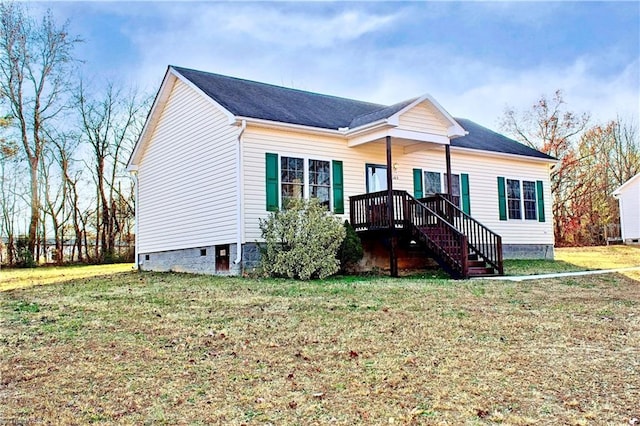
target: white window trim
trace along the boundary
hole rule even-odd
[[[333,211],[334,202],[333,197],[333,187],[334,183],[333,172],[333,160],[325,157],[304,155],[293,153],[278,153],[278,204],[281,209],[282,207],[282,183],[281,174],[282,176],[281,161],[281,157],[287,157],[303,159],[303,171],[304,175],[303,194],[303,200],[309,200],[310,190],[309,167],[309,160],[327,161],[329,164],[330,183],[329,188],[329,211]]]
[[[534,222],[538,221],[539,217],[538,212],[538,198],[539,198],[537,185],[536,180],[530,180],[523,178],[514,178],[505,176],[501,176],[505,178],[505,190],[506,210],[507,221]],[[520,219],[514,219],[510,218],[509,213],[508,180],[514,181],[518,181],[520,190],[520,211],[521,215]],[[531,219],[526,219],[526,215],[524,201],[524,188],[523,184],[525,181],[534,183],[534,189],[535,193],[534,197],[535,207],[535,218]]]

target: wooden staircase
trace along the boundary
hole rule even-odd
[[[498,275],[503,275],[503,266],[501,237],[494,233],[451,203],[447,195],[442,194],[418,200],[404,191],[393,191],[393,200],[390,204],[387,190],[375,193],[359,195],[350,198],[351,216],[351,225],[359,232],[385,230],[408,233],[413,240],[420,244],[433,259],[454,278],[463,278]]]

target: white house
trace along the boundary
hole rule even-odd
[[[282,207],[290,197],[318,197],[333,213],[351,221],[363,238],[369,263],[387,266],[393,275],[411,262],[402,259],[432,258],[456,276],[501,272],[503,258],[553,258],[553,235],[549,173],[555,159],[465,119],[454,119],[433,97],[424,95],[389,106],[313,93],[178,67],[169,66],[142,133],[127,166],[137,179],[137,262],[141,269],[233,274],[254,266],[259,259],[259,219]]]
[[[614,197],[618,199],[620,214],[621,236],[623,241],[629,243],[636,243],[640,242],[640,172],[627,181],[613,192]]]

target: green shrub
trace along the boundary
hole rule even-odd
[[[32,254],[29,250],[28,245],[29,241],[27,236],[19,236],[16,241],[16,253],[17,257],[16,262],[16,266],[20,268],[35,268],[37,265],[35,260]]]
[[[362,258],[364,253],[360,237],[358,235],[354,229],[346,219],[344,225],[345,233],[345,237],[340,247],[338,255],[340,262],[340,268],[342,272],[347,272],[355,266]]]
[[[271,276],[295,278],[305,280],[312,278],[324,278],[336,273],[339,269],[339,261],[336,256],[345,235],[345,230],[338,219],[324,208],[317,199],[306,200],[291,200],[288,204],[287,209],[274,212],[265,220],[260,219],[260,227],[265,243],[262,248],[261,268]]]

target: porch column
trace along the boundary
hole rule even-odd
[[[387,169],[387,189],[388,193],[387,208],[387,215],[389,222],[390,254],[390,274],[393,278],[398,276],[398,271],[396,249],[397,241],[395,228],[394,211],[393,182],[393,169],[392,156],[391,137],[386,135],[386,147]]]
[[[450,199],[451,194],[452,184],[451,163],[450,149],[450,145],[445,145],[446,168],[446,172],[447,194],[449,196],[449,200],[451,201],[451,197]]]
[[[449,201],[453,203],[452,194],[452,178],[451,167],[450,144],[445,145],[446,169],[446,177],[447,191],[446,196]],[[447,220],[453,223],[453,211],[450,204],[446,204],[446,210]]]

